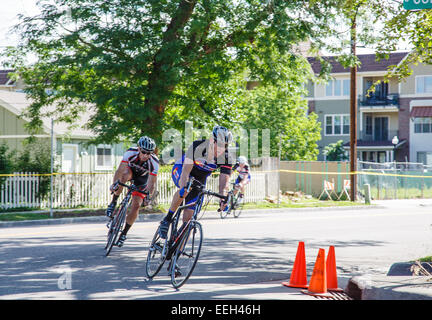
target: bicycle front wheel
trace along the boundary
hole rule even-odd
[[[234,206],[233,212],[234,218],[238,218],[242,212],[243,210],[243,202],[239,203],[235,203],[237,204]]]
[[[151,279],[158,274],[162,267],[166,259],[167,255],[168,246],[167,245],[167,239],[160,238],[159,233],[159,228],[158,228],[149,247],[146,264],[146,273],[147,277]]]
[[[112,248],[117,241],[118,240],[119,232],[122,228],[124,224],[126,215],[127,206],[122,206],[119,210],[119,212],[114,218],[110,226],[110,228],[108,232],[106,249],[106,256],[107,256],[111,253]]]
[[[179,288],[188,280],[194,269],[198,260],[203,240],[203,236],[202,227],[200,223],[196,221],[191,221],[187,229],[184,233],[172,258],[171,267],[171,282],[174,288]]]

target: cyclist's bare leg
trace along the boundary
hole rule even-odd
[[[174,194],[172,202],[171,201],[170,211],[175,212],[182,203],[184,199],[185,199],[188,194],[188,193],[186,190],[181,198],[180,194],[180,190],[176,190],[178,191]]]
[[[194,209],[185,209],[183,212],[183,223],[189,222],[188,221],[192,218],[194,211]]]
[[[238,192],[240,188],[240,183],[239,183],[235,185],[234,188],[233,194],[236,195],[237,195]]]
[[[135,221],[138,216],[139,208],[141,207],[143,200],[144,199],[139,196],[133,196],[132,199],[130,211],[127,213],[126,222],[128,224],[131,226]]]

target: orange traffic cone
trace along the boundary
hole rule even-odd
[[[302,290],[302,293],[309,294],[309,295],[327,297],[332,297],[332,295],[327,292],[326,266],[325,259],[325,250],[320,248],[318,254],[317,258],[311,278],[309,285],[308,290]]]
[[[339,288],[338,289],[337,272],[336,267],[335,250],[334,246],[330,246],[326,262],[327,280],[327,290],[331,291],[342,292],[343,292],[343,289]]]
[[[308,288],[307,281],[306,263],[304,242],[299,242],[295,260],[289,283],[287,282],[282,282],[283,285],[288,287],[303,288]]]

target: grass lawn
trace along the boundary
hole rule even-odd
[[[244,210],[253,209],[263,209],[286,208],[299,208],[322,207],[356,206],[365,206],[365,203],[345,201],[320,201],[316,199],[303,199],[298,202],[289,201],[282,198],[281,204],[271,203],[266,201],[255,203],[245,203]],[[18,212],[0,212],[0,221],[21,221],[30,220],[51,219],[49,211],[43,213],[39,212],[25,211],[27,212]],[[53,214],[53,218],[78,217],[105,215],[105,208],[97,209],[87,209],[83,208],[78,210],[55,210]],[[169,204],[162,204],[153,209],[144,209],[140,210],[140,214],[157,213],[166,213],[169,207]],[[218,205],[213,204],[209,204],[206,209],[208,211],[215,211],[218,209]]]

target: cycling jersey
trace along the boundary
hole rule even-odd
[[[220,172],[226,174],[230,175],[232,166],[228,155],[228,151],[225,151],[225,154],[218,158],[215,157],[211,162],[207,161],[207,153],[209,141],[207,140],[196,140],[191,145],[185,155],[183,155],[181,159],[177,160],[172,169],[172,178],[176,186],[180,188],[179,183],[183,166],[184,159],[187,158],[193,160],[193,167],[189,175],[193,177],[205,185],[208,176],[210,176],[212,172],[220,168]],[[186,196],[186,204],[196,201],[198,194],[198,190],[194,189]],[[192,210],[195,207],[191,207]]]
[[[152,154],[147,161],[141,161],[139,158],[139,151],[137,147],[132,147],[127,150],[123,157],[122,162],[127,163],[132,172],[133,176],[134,184],[138,186],[145,185],[147,184],[148,175],[152,175],[156,176],[158,172],[159,168],[159,160],[156,155]]]
[[[173,169],[173,180],[178,188],[178,182],[181,174],[181,170],[185,158],[192,159],[194,164],[189,176],[191,176],[198,180],[202,183],[204,183],[209,175],[214,171],[220,168],[220,173],[231,174],[232,163],[230,161],[229,156],[227,151],[220,157],[215,157],[211,162],[207,161],[207,155],[209,140],[195,140],[189,148],[185,155],[181,158],[175,162]]]
[[[247,164],[244,165],[243,168],[240,168],[240,164],[237,162],[232,169],[234,171],[238,171],[239,173],[238,177],[241,179],[247,178],[246,177],[250,179],[251,175],[250,177],[249,165]]]

